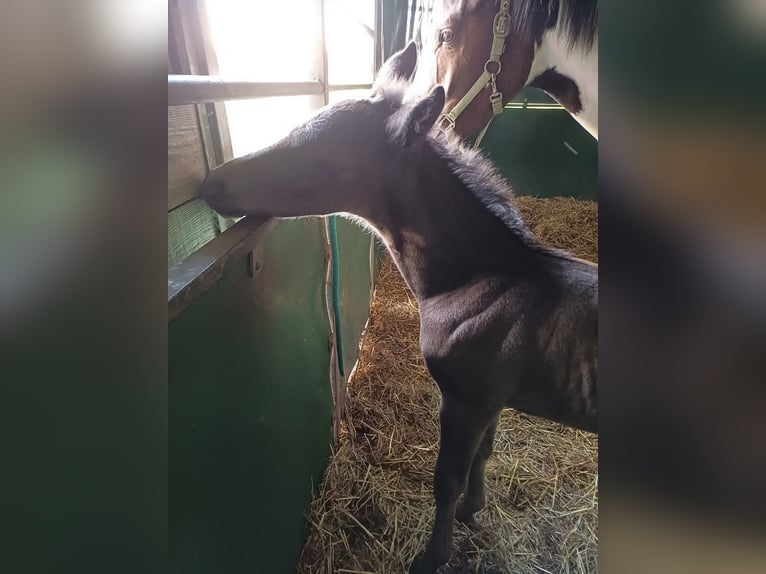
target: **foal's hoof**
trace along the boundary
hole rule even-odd
[[[462,503],[460,503],[457,508],[455,514],[455,519],[459,522],[469,527],[473,527],[478,526],[475,517],[475,513],[481,508],[476,508],[470,507]]]
[[[434,564],[432,558],[431,560],[426,552],[420,552],[414,559],[408,571],[408,574],[435,574],[440,564]]]

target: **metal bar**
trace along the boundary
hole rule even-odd
[[[253,244],[262,239],[277,223],[276,219],[246,217],[179,263],[168,269],[168,321],[175,318],[212,285],[221,278],[225,270],[232,261],[245,254],[249,249],[253,249]]]
[[[281,96],[306,95],[320,95],[324,93],[324,85],[318,80],[291,82],[228,81],[218,76],[168,75],[168,105],[180,105],[196,103],[209,103],[228,100]]]
[[[380,68],[384,60],[383,55],[382,28],[382,4],[383,0],[375,0],[374,33],[375,31],[374,48],[374,69],[376,73]]]
[[[209,170],[229,160],[233,159],[233,155],[228,123],[224,102],[216,102],[198,106],[199,110],[204,110],[206,116],[204,120],[209,124],[212,136],[210,140],[215,153],[215,164],[209,164]],[[201,51],[200,57],[204,60],[205,69],[203,75],[218,76],[220,72],[218,64],[218,59],[212,41],[212,37],[205,0],[196,0],[196,5],[200,34],[199,40]],[[201,116],[201,125],[203,125]]]
[[[316,33],[318,59],[314,64],[315,68],[313,71],[315,75],[323,84],[322,103],[316,107],[326,106],[329,102],[329,84],[328,57],[325,32],[326,23],[325,20],[325,0],[315,0],[317,10],[317,17],[316,21],[318,26]]]
[[[505,105],[505,109],[522,109],[545,110],[565,110],[565,108],[558,104],[530,104],[526,103],[509,103]]]
[[[358,83],[356,84],[329,84],[329,91],[352,90],[372,89],[372,83]]]

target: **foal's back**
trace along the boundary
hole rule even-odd
[[[597,424],[598,297],[598,273],[596,265],[564,255],[554,257],[550,267],[551,273],[547,287],[533,283],[539,291],[551,299],[543,302],[540,297],[535,297],[528,307],[529,316],[525,319],[529,351],[523,359],[525,365],[520,386],[507,404],[525,412],[542,416],[575,427],[595,432]]]
[[[529,248],[524,265],[506,270],[495,270],[478,276],[459,289],[421,302],[421,346],[428,366],[444,392],[488,410],[506,406],[586,430],[596,431],[597,309],[597,266],[556,251]]]

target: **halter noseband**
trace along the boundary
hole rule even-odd
[[[492,91],[489,97],[493,114],[490,120],[503,113],[502,93],[497,90],[496,79],[502,68],[500,60],[505,48],[505,40],[510,30],[510,17],[509,12],[510,0],[501,0],[499,10],[493,21],[493,39],[489,58],[485,64],[483,72],[469,90],[453,108],[450,112],[440,114],[436,123],[439,128],[446,133],[454,130],[457,119],[483,89],[491,85]],[[489,121],[477,139],[475,146],[477,146],[489,125]]]

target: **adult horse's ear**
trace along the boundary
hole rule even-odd
[[[402,108],[389,119],[388,129],[395,144],[401,147],[408,147],[428,133],[441,113],[445,103],[445,91],[441,85],[436,85],[426,97]]]
[[[391,83],[410,80],[417,64],[417,49],[415,41],[410,41],[405,48],[394,54],[382,65],[376,77],[373,88],[373,93],[377,93],[383,88]]]

